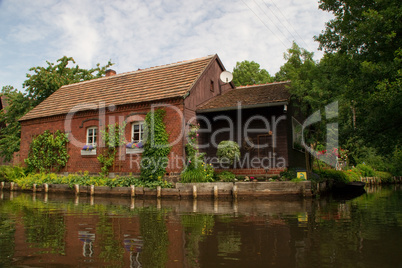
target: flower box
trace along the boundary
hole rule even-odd
[[[142,148],[144,147],[142,142],[137,142],[139,143],[130,143],[126,144],[126,154],[133,154],[142,153],[144,149]]]
[[[82,148],[81,152],[81,155],[96,155],[96,147],[92,145],[86,145]]]

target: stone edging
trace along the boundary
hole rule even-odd
[[[307,198],[312,196],[311,185],[310,181],[303,182],[237,182],[193,183],[176,183],[175,188],[162,188],[152,189],[141,187],[119,187],[97,186],[92,185],[88,186],[76,185],[72,188],[65,184],[51,184],[35,185],[30,189],[23,189],[13,182],[9,183],[1,182],[1,190],[37,192],[48,193],[61,193],[81,195],[105,195],[103,196],[112,195],[147,198],[145,197],[158,198],[182,199],[191,198],[195,199],[200,198],[223,198],[244,199],[261,198],[296,197]]]

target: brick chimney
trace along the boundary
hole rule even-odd
[[[105,77],[112,76],[116,75],[116,71],[111,69],[109,69],[105,71]]]

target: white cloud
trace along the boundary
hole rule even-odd
[[[291,0],[221,0],[193,0],[169,1],[158,0],[136,1],[123,0],[107,1],[72,0],[62,1],[19,1],[6,0],[1,2],[0,15],[0,55],[4,65],[10,68],[0,75],[1,86],[12,84],[19,88],[29,68],[33,66],[44,65],[46,60],[53,62],[64,55],[73,57],[82,68],[93,68],[97,62],[104,64],[110,59],[117,64],[113,67],[119,73],[208,55],[217,53],[228,70],[232,70],[237,61],[254,60],[273,75],[284,62],[283,54],[291,45],[293,39],[302,47],[314,52],[318,45],[313,40],[313,36],[319,34],[324,28],[324,23],[332,17],[319,9],[316,0],[297,1]]]

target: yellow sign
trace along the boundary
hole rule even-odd
[[[307,173],[305,172],[297,172],[297,178],[301,178],[302,179],[307,180]]]

